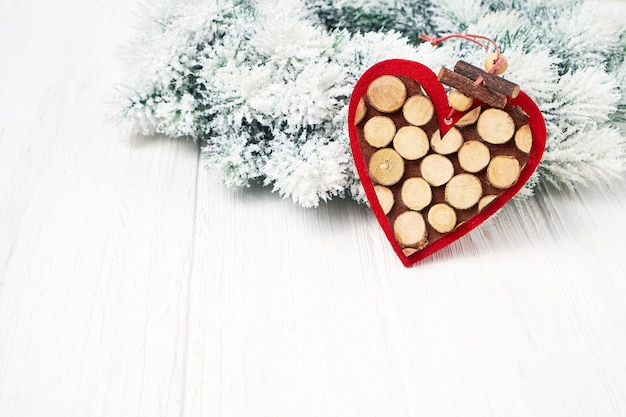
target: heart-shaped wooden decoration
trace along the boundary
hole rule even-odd
[[[476,95],[467,112],[452,111],[448,96],[440,79],[458,78],[458,74],[443,69],[439,77],[423,64],[405,60],[390,60],[373,65],[357,82],[351,98],[348,117],[351,146],[357,170],[372,208],[387,238],[405,266],[410,266],[448,245],[474,229],[508,202],[528,180],[539,164],[546,143],[546,131],[544,119],[536,104],[518,88],[510,97],[493,91],[494,99],[486,83],[481,94]]]

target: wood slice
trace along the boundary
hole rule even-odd
[[[465,112],[472,106],[474,99],[463,94],[457,89],[453,89],[449,94],[448,98],[450,106],[454,109],[461,112]]]
[[[529,124],[523,126],[518,129],[515,135],[515,143],[518,149],[526,154],[530,153],[532,145],[532,135]]]
[[[434,106],[428,97],[419,95],[416,95],[409,98],[403,106],[403,115],[407,122],[415,126],[422,126],[428,123],[434,115]]]
[[[437,154],[430,154],[423,159],[420,166],[421,175],[430,185],[437,187],[447,183],[452,177],[454,173],[454,168],[452,162],[444,156]]]
[[[487,167],[490,161],[490,152],[488,147],[480,141],[474,140],[465,142],[458,152],[458,159],[460,167],[464,170],[471,173],[475,173],[480,171]]]
[[[388,188],[384,186],[380,185],[376,185],[374,188],[376,194],[379,202],[384,213],[386,216],[390,212],[394,204],[394,197],[392,191]]]
[[[510,140],[515,132],[515,125],[513,120],[509,114],[502,110],[490,108],[484,111],[480,116],[477,123],[477,130],[480,137],[485,141],[492,144],[504,144]]]
[[[449,206],[443,203],[439,203],[430,208],[428,212],[428,222],[437,232],[442,233],[447,233],[451,231],[455,228],[457,220],[456,212]]]
[[[354,124],[356,125],[360,124],[366,115],[367,111],[367,107],[364,99],[362,98],[358,101],[357,107],[355,113],[355,120]]]
[[[517,105],[515,106],[513,106],[513,111],[517,117],[524,119],[528,119],[529,117],[529,116],[526,112],[521,106]]]
[[[422,178],[413,177],[406,180],[403,184],[401,191],[401,198],[403,203],[407,208],[418,211],[421,210],[430,204],[432,200],[432,191],[430,185]]]
[[[460,210],[468,209],[474,206],[478,202],[482,195],[482,186],[480,180],[475,176],[471,174],[459,174],[450,179],[445,188],[445,200],[453,207]]]
[[[431,146],[434,151],[439,154],[444,155],[448,155],[458,151],[463,143],[463,137],[460,131],[457,128],[453,127],[446,133],[442,139],[440,135],[440,130],[436,130],[433,134],[431,138]]]
[[[519,161],[513,157],[501,155],[503,156],[497,156],[492,159],[487,169],[487,178],[494,187],[501,189],[506,189],[513,185],[519,178],[521,170]]]
[[[378,111],[386,113],[392,113],[400,109],[406,101],[407,93],[406,87],[400,79],[394,76],[384,75],[372,81],[367,90],[367,97],[371,105]]]
[[[416,160],[426,155],[430,148],[428,138],[425,132],[421,128],[414,126],[405,126],[398,130],[393,140],[393,145],[396,151],[406,160]]]
[[[420,213],[413,211],[406,211],[398,216],[394,222],[393,228],[396,239],[402,246],[422,246],[426,238],[426,225],[423,217]]]
[[[375,182],[381,185],[390,186],[396,184],[402,177],[404,173],[404,160],[396,151],[390,148],[384,148],[375,152],[372,156],[369,163],[369,172]]]
[[[396,128],[392,119],[385,116],[374,116],[365,123],[363,134],[366,141],[373,147],[380,148],[387,146],[393,139],[396,133]]]
[[[497,195],[486,195],[479,200],[478,206],[478,210],[481,211],[493,201],[497,198]]]
[[[467,113],[462,117],[459,119],[455,125],[457,127],[463,127],[468,126],[473,124],[477,121],[482,109],[481,107],[476,107]]]

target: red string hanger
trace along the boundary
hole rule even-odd
[[[504,73],[508,66],[508,62],[505,56],[501,54],[498,44],[491,38],[483,35],[463,33],[455,33],[436,38],[431,37],[425,34],[421,34],[418,38],[427,42],[434,46],[436,46],[447,40],[456,38],[465,40],[473,43],[479,46],[488,52],[490,48],[488,44],[492,45],[495,51],[487,56],[484,63],[485,69],[489,74],[500,75]],[[447,124],[451,124],[455,110],[453,107],[445,121]],[[481,75],[473,82],[477,86],[483,84],[484,79]]]
[[[477,44],[488,52],[490,47],[486,44],[480,41],[481,40],[485,41],[493,45],[495,52],[487,56],[485,63],[485,67],[488,72],[496,75],[500,75],[505,72],[508,65],[507,59],[501,53],[498,44],[491,38],[483,35],[462,33],[456,33],[447,35],[437,38],[433,38],[425,34],[421,34],[418,38],[427,42],[434,46],[436,46],[447,40],[455,38],[463,39],[470,42]],[[480,78],[476,81],[476,85],[480,84],[484,81]]]

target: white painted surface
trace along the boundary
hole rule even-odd
[[[349,202],[334,202],[315,210],[300,209],[263,190],[229,191],[214,183],[201,166],[196,145],[159,138],[124,138],[107,119],[107,101],[119,73],[116,48],[128,38],[135,2],[7,0],[0,9],[0,253],[0,417],[101,416],[626,416],[626,244],[626,180],[616,180],[611,187],[568,193],[549,190],[528,201],[507,206],[496,219],[412,269],[401,267],[370,212]]]

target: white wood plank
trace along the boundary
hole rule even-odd
[[[34,0],[9,3],[0,28],[0,52],[3,58],[0,101],[3,123],[0,141],[0,335],[0,415],[22,417],[53,416],[179,416],[182,405],[188,288],[191,264],[198,148],[192,144],[161,139],[125,139],[109,119],[113,84],[120,79],[118,46],[129,37],[130,17],[137,3],[64,0],[55,4]]]
[[[626,286],[622,281],[626,267],[619,242],[626,226],[623,216],[626,188],[621,181],[612,189],[588,190],[575,194],[551,190],[527,202],[514,204],[485,226],[411,270],[402,267],[386,243],[372,215],[350,203],[334,203],[316,210],[301,210],[256,190],[233,194],[200,177],[194,273],[191,284],[190,328],[185,415],[375,416],[448,415],[480,416],[485,415],[527,416],[582,415],[619,416],[626,410],[626,363],[620,355],[626,348],[626,323],[621,302],[626,296]]]
[[[623,416],[626,412],[626,316],[622,302],[626,297],[624,246],[626,191],[624,179],[616,179],[612,187],[566,192],[550,189],[525,202],[512,203],[494,220],[412,269],[404,269],[389,248],[371,213],[350,203],[334,202],[317,210],[300,210],[259,190],[230,193],[200,173],[194,263],[191,287],[187,382],[184,415],[369,416],[488,416]]]
[[[128,19],[137,2],[64,0],[54,3],[5,1],[0,18],[0,56],[12,65],[0,66],[0,282],[0,416],[362,416],[621,416],[626,414],[626,317],[622,301],[626,298],[624,246],[626,183],[618,179],[611,187],[569,193],[553,190],[508,207],[497,218],[416,267],[406,270],[394,256],[370,211],[348,202],[334,202],[315,210],[303,210],[258,188],[233,192],[212,181],[198,166],[196,145],[158,138],[125,140],[106,120],[106,101],[119,74],[114,48],[130,36]]]

